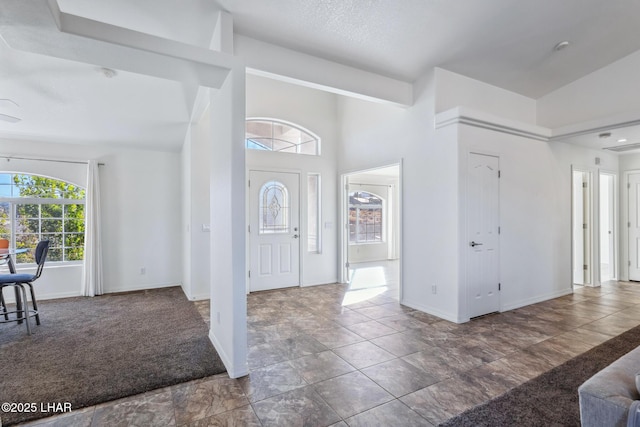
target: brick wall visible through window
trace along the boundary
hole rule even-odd
[[[349,244],[383,242],[383,208],[383,202],[381,198],[371,193],[361,191],[349,193]]]

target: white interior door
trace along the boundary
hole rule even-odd
[[[628,195],[629,207],[629,258],[629,280],[640,281],[640,173],[633,173],[629,175]]]
[[[613,280],[617,277],[616,261],[615,240],[616,221],[615,220],[615,203],[616,199],[615,194],[615,175],[609,174],[600,174],[600,195],[599,199],[600,207],[599,215],[600,231],[600,272],[601,282]]]
[[[250,291],[256,291],[288,287],[299,286],[300,231],[299,218],[299,174],[295,173],[272,172],[266,171],[250,171],[250,219],[249,223],[250,243]]]
[[[585,185],[586,187],[585,173],[580,171],[573,171],[572,180],[572,192],[573,198],[572,203],[573,221],[572,219],[573,237],[573,283],[583,285],[586,283],[585,276],[585,267],[589,264],[585,255],[585,247],[586,241],[585,236],[585,232],[587,225],[585,215]]]
[[[468,286],[469,304],[469,317],[474,317],[498,311],[500,307],[499,292],[499,157],[470,153],[468,170],[467,223],[468,256],[466,277]]]

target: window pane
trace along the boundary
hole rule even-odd
[[[17,226],[17,232],[24,233],[39,233],[40,231],[39,226],[41,222],[37,219],[21,219]]]
[[[47,261],[63,261],[62,253],[62,249],[49,249],[47,256]]]
[[[63,231],[62,224],[62,220],[60,219],[43,219],[41,223],[41,232],[44,233],[48,233],[61,232]]]
[[[13,197],[17,201],[0,202],[0,237],[6,237],[11,241],[12,247],[34,249],[39,241],[47,239],[51,241],[49,261],[82,260],[84,253],[84,206],[85,190],[70,183],[36,175],[14,174],[0,174],[0,196]],[[16,256],[17,263],[33,262],[33,254],[27,253]],[[19,197],[41,198],[43,203],[19,203]],[[67,204],[62,199],[71,199],[75,202]],[[11,219],[11,211],[15,219]]]
[[[349,215],[349,242],[353,244],[358,243],[383,242],[382,227],[382,199],[375,194],[359,191],[361,192],[353,192],[349,194],[349,202],[350,206]]]
[[[9,202],[0,203],[0,238],[7,239],[11,240],[11,233],[10,210],[10,206]]]
[[[84,234],[82,233],[65,233],[65,236],[64,241],[65,247],[83,247],[84,245]]]
[[[317,138],[300,128],[285,123],[268,120],[246,120],[246,149],[252,149],[263,150],[314,155],[319,155],[318,150],[319,146]]]
[[[308,216],[307,221],[307,241],[308,251],[318,253],[320,252],[320,240],[319,236],[320,224],[320,174],[308,174],[308,201],[307,212]]]
[[[316,140],[312,140],[299,145],[299,149],[301,154],[316,155],[317,153],[317,142]]]
[[[41,204],[41,216],[44,220],[44,218],[62,218],[62,205],[58,204]]]
[[[276,181],[272,181],[264,184],[261,188],[259,196],[259,221],[260,227],[259,234],[270,233],[289,233],[289,202],[288,191],[285,185]]]
[[[63,244],[63,234],[61,233],[42,233],[42,240],[49,240],[50,242],[50,248],[62,248]]]
[[[39,205],[35,204],[20,204],[16,206],[16,218],[39,218],[39,211],[40,213]]]
[[[84,205],[82,204],[66,204],[68,205],[64,205],[64,217],[67,218],[84,218]]]
[[[85,230],[85,224],[84,220],[68,219],[67,218],[64,222],[64,231],[67,232],[82,232],[82,234]]]
[[[82,247],[78,247],[76,248],[71,248],[67,249],[65,253],[66,255],[66,261],[76,261],[83,260],[84,256],[84,248]]]

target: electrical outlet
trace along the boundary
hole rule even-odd
[[[434,283],[432,286],[432,294],[437,294],[437,287]]]
[[[145,268],[144,266],[140,268],[140,273],[141,275],[145,275],[146,273],[146,266]]]

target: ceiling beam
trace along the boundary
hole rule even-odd
[[[57,26],[61,32],[80,36],[138,51],[122,55],[122,52],[107,49],[100,51],[100,55],[115,68],[147,75],[191,83],[219,89],[236,61],[232,55],[184,43],[97,21],[62,10],[57,0],[49,0],[49,6]],[[84,62],[95,63],[95,58],[90,57],[80,58],[72,58]],[[79,57],[81,52],[75,51]]]
[[[234,37],[234,44],[235,54],[243,60],[251,73],[283,81],[348,96],[405,107],[411,106],[413,102],[413,87],[412,83],[405,82],[295,51],[247,37],[236,33]]]

